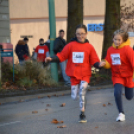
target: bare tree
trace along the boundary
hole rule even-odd
[[[106,4],[105,17],[104,32],[104,38],[102,52],[102,58],[105,58],[107,50],[111,45],[112,43],[112,36],[114,31],[120,28],[120,0],[106,0]]]
[[[83,0],[68,0],[68,19],[67,26],[68,24],[67,29],[67,42],[69,42],[71,38],[75,36],[75,29],[78,24],[82,24],[83,22]]]

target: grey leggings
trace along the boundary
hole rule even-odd
[[[115,100],[119,113],[124,113],[124,111],[122,101],[122,89],[123,85],[118,83],[114,85],[114,92]],[[131,100],[133,97],[133,88],[131,88],[125,87],[125,96],[127,100]]]
[[[84,108],[85,111],[86,105],[86,95],[88,83],[84,81],[81,81],[79,84],[71,86],[71,96],[73,100],[74,98],[74,100],[78,98],[78,94],[79,96],[79,101],[80,109],[82,112]]]

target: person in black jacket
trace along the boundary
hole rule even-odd
[[[16,46],[15,50],[16,54],[18,57],[20,65],[23,65],[25,60],[25,56],[26,57],[30,56],[28,55],[27,46],[25,44],[24,40],[19,40]]]
[[[28,44],[29,39],[26,37],[23,39],[25,43],[25,49],[27,50],[25,50],[27,55],[30,56],[30,54]]]
[[[55,39],[54,44],[53,50],[56,55],[57,53],[62,51],[66,44],[66,42],[64,38],[63,40],[64,34],[64,30],[60,30],[59,33],[59,37]],[[66,65],[67,61],[66,61],[59,63],[62,71],[62,75],[65,82],[66,87],[67,86],[70,86],[71,85],[70,82],[70,77],[66,75],[65,70],[66,69]]]

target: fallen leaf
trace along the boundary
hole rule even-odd
[[[106,104],[103,104],[103,107],[106,107]]]
[[[55,96],[56,96],[56,94],[52,95]]]
[[[58,121],[57,119],[53,119],[51,123],[56,124],[61,123],[65,123],[62,121]]]
[[[59,106],[64,107],[65,107],[65,105],[67,104],[63,103]]]
[[[42,97],[38,96],[38,100],[39,99]]]
[[[51,123],[56,124],[60,123],[58,122],[57,119],[53,119]]]
[[[125,94],[121,94],[124,96],[125,96]]]
[[[38,111],[32,111],[32,114],[34,114],[38,113]]]
[[[100,128],[98,126],[94,128]]]
[[[51,98],[51,96],[49,95],[46,97]]]
[[[64,94],[61,95],[64,96]]]
[[[58,122],[61,123],[65,123],[62,121]]]
[[[45,109],[45,111],[48,111],[48,109]]]
[[[52,105],[48,104],[45,106],[49,107]]]
[[[1,106],[1,102],[0,104]]]
[[[108,102],[108,105],[112,105],[112,104]]]
[[[62,126],[57,126],[57,128],[66,128],[66,126],[64,125]]]
[[[106,115],[107,115],[107,113],[103,113]]]

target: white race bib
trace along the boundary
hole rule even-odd
[[[72,59],[74,64],[75,63],[83,63],[84,57],[84,52],[73,52]]]
[[[112,61],[112,65],[121,65],[120,54],[111,54]]]
[[[38,52],[40,54],[44,54],[44,49],[39,49]]]

